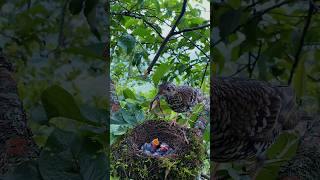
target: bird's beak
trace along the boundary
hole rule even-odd
[[[156,107],[160,100],[161,95],[158,93],[153,100],[152,100],[150,104],[149,111],[150,111]],[[156,103],[153,102],[157,101],[156,102]]]

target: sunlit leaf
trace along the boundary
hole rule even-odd
[[[162,77],[170,70],[170,66],[166,63],[164,63],[160,64],[156,69],[155,72],[152,77],[153,83],[156,85],[158,85]]]
[[[128,98],[135,99],[136,99],[136,97],[133,91],[128,88],[127,88],[123,90],[123,94],[126,99]]]

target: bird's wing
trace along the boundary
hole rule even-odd
[[[198,95],[198,94],[194,88],[189,86],[179,86],[177,89],[179,96],[180,94],[181,99],[184,103],[185,104],[191,107],[195,105],[197,101]]]
[[[265,138],[273,135],[274,131],[278,125],[277,121],[281,107],[281,99],[277,91],[271,86],[269,84],[254,80],[230,79],[215,79],[213,82],[213,90],[211,91],[215,97],[213,104],[213,106],[218,103],[216,110],[221,112],[213,112],[213,116],[222,113],[217,120],[226,121],[225,127],[228,127],[232,130],[228,132],[235,135],[249,137],[257,140],[261,138]]]

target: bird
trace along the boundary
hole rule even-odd
[[[157,138],[156,138],[152,140],[151,145],[153,150],[156,150],[160,145],[159,139]]]
[[[160,108],[160,97],[164,97],[167,103],[171,110],[175,112],[180,113],[190,112],[195,105],[199,103],[203,103],[205,99],[204,95],[202,94],[201,90],[185,85],[180,86],[176,86],[175,84],[168,82],[159,85],[157,94],[153,100],[150,104],[150,110],[151,108],[152,110],[154,101],[158,101],[159,106]],[[173,125],[177,124],[175,118],[172,122]]]
[[[151,143],[144,143],[141,148],[142,151],[146,154],[151,155],[156,152],[156,151],[160,145],[160,143],[158,139],[159,138],[156,138],[152,140]]]
[[[293,129],[299,122],[303,116],[296,103],[296,97],[293,88],[289,86],[277,86],[267,82],[252,79],[248,79],[224,77],[214,77],[211,82],[210,89],[210,120],[212,125],[211,134],[211,159],[218,164],[222,163],[248,159],[255,157],[257,161],[263,160],[267,149],[274,143],[276,139],[282,132]]]

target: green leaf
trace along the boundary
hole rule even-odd
[[[127,132],[127,128],[126,127],[121,125],[111,124],[110,127],[110,132],[115,135],[122,135],[126,133]]]
[[[64,180],[80,180],[82,179],[80,175],[79,170],[76,165],[75,162],[76,162],[74,158],[73,159],[73,154],[68,150],[63,151],[59,153],[51,153],[53,152],[47,150],[43,150],[40,155],[39,164],[39,168],[41,175],[42,176],[44,180],[51,180],[55,179]]]
[[[118,42],[117,45],[121,48],[128,54],[130,54],[134,48],[135,46],[136,41],[134,37],[132,35],[128,34],[122,36],[121,37]]]
[[[165,63],[163,63],[159,65],[155,71],[155,72],[152,77],[153,82],[155,85],[156,86],[158,85],[161,79],[170,69],[170,68],[169,64]]]
[[[278,41],[277,43],[273,42],[271,42],[268,44],[269,46],[267,50],[265,51],[265,55],[266,55],[271,59],[275,57],[279,57],[283,56],[283,49],[284,49],[286,45],[281,42]]]
[[[298,98],[300,98],[304,95],[306,79],[306,72],[304,63],[305,61],[305,56],[301,56],[300,58],[301,58],[295,73],[293,79],[293,83],[296,94]]]
[[[50,124],[58,128],[67,132],[73,132],[75,133],[80,132],[81,134],[85,134],[88,132],[95,134],[100,134],[104,132],[105,132],[105,128],[103,127],[90,126],[90,125],[84,123],[71,119],[60,117],[56,117],[58,118],[54,118],[50,119]]]
[[[132,126],[137,124],[137,120],[135,116],[136,115],[128,111],[121,111],[122,116],[125,121],[130,125]]]
[[[92,44],[84,46],[76,47],[78,46],[72,46],[63,50],[63,52],[71,54],[81,55],[91,59],[99,59],[104,60],[103,54],[103,50],[105,45],[105,43],[95,43],[97,44]]]
[[[220,75],[221,71],[222,73],[225,65],[225,59],[222,53],[216,48],[215,48],[211,51],[213,51],[212,53],[214,58],[213,59],[213,63],[215,68],[216,68],[218,69],[214,71],[218,72]]]
[[[69,4],[69,10],[71,14],[75,15],[80,13],[83,7],[83,4],[84,0],[71,0]]]
[[[105,168],[108,167],[109,162],[105,153],[98,153],[100,154],[95,154],[94,156],[90,154],[86,154],[80,158],[80,163],[79,161],[80,167],[80,172],[83,179],[93,180],[97,180],[102,179],[100,180],[107,179],[108,179],[109,175],[108,170]]]
[[[123,119],[122,115],[122,111],[127,111],[124,109],[119,109],[121,110],[114,113],[111,113],[111,118],[110,116],[111,122],[111,124],[123,124],[121,125],[126,124],[128,123]]]
[[[136,97],[133,91],[132,91],[128,88],[127,88],[123,90],[123,94],[126,99],[131,98],[132,99],[136,99]]]
[[[139,66],[141,62],[142,56],[143,58],[143,53],[141,52],[137,53],[134,55],[134,57],[132,63],[132,65],[137,66]]]
[[[67,149],[71,148],[71,146],[73,142],[76,138],[76,136],[74,133],[65,131],[57,128],[55,128],[48,138],[46,144],[46,148],[50,149],[50,151],[55,152],[61,152],[66,150]]]
[[[41,96],[41,100],[45,110],[48,118],[61,117],[63,117],[80,121],[89,124],[93,125],[100,126],[100,124],[92,121],[87,120],[82,114],[79,107],[78,106],[73,98],[71,94],[69,94],[66,90],[61,87],[57,85],[53,85],[42,92]]]
[[[81,105],[80,108],[81,111],[84,116],[91,121],[96,122],[102,124],[107,124],[108,119],[107,114],[107,109],[103,109],[94,107],[89,105]]]
[[[258,24],[260,20],[260,19],[257,18],[245,25],[243,30],[246,36],[246,40],[247,42],[245,43],[249,43],[253,45],[256,45],[256,42],[259,36],[260,31],[261,31],[259,27],[258,28]]]
[[[137,111],[135,111],[135,116],[137,120],[137,121],[141,122],[145,119],[144,112],[145,111],[139,110]]]
[[[39,105],[39,106],[32,107],[31,112],[31,121],[37,122],[37,123],[41,125],[49,123],[48,122],[48,118],[46,114],[46,112],[44,108],[44,107]]]
[[[5,180],[22,180],[20,179],[29,180],[42,180],[42,178],[38,169],[38,165],[37,161],[33,160],[29,161],[27,161],[14,168],[13,172],[6,174],[6,176],[2,179]],[[1,175],[0,177],[2,178]]]
[[[240,46],[236,46],[232,49],[231,54],[231,61],[236,61],[240,56]]]

